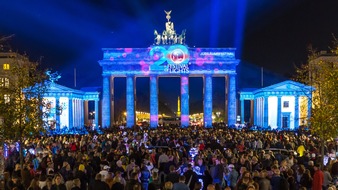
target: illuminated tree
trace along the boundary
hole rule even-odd
[[[2,70],[1,76],[4,80],[0,81],[0,115],[2,118],[2,122],[0,126],[0,130],[2,137],[6,140],[10,139],[14,142],[23,142],[26,137],[31,137],[39,134],[44,131],[45,123],[43,119],[45,114],[43,110],[45,103],[43,99],[43,95],[47,90],[50,83],[46,82],[49,77],[44,71],[38,69],[38,63],[30,62],[27,57],[16,54],[13,55],[8,63],[7,68]],[[20,160],[22,164],[22,147],[20,146]]]
[[[311,116],[308,122],[311,133],[318,136],[321,140],[321,154],[324,155],[324,145],[325,141],[333,139],[338,136],[338,67],[338,47],[335,42],[335,47],[331,53],[326,53],[322,52],[318,53],[312,50],[311,50],[309,58],[308,64],[303,65],[299,68],[297,70],[296,80],[307,84],[315,88],[314,92],[310,96],[312,107]]]

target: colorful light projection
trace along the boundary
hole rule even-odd
[[[164,76],[168,77],[172,76],[181,78],[181,126],[189,126],[189,77],[194,77],[199,76],[206,77],[205,93],[205,124],[210,127],[212,123],[212,77],[220,77],[228,75],[228,86],[229,90],[228,99],[228,121],[229,125],[235,124],[236,120],[236,68],[240,60],[235,58],[235,48],[190,48],[181,44],[174,44],[170,45],[157,45],[146,48],[103,48],[103,60],[99,61],[103,71],[103,87],[102,126],[110,126],[110,106],[108,102],[112,98],[109,90],[111,86],[109,80],[109,76],[120,77],[127,77],[127,120],[127,126],[130,127],[135,124],[135,118],[133,114],[135,97],[133,90],[135,86],[133,81],[135,77],[144,76],[151,77],[151,95],[150,99],[151,105],[151,117],[150,121],[152,126],[157,126],[158,120],[157,116],[158,114],[158,97],[155,96],[158,86],[157,78]]]
[[[149,55],[153,58],[153,62],[149,65],[149,69],[152,71],[162,71],[170,73],[189,73],[189,66],[188,68],[189,60],[189,52],[187,47],[182,45],[172,45],[174,46],[170,46],[167,50],[165,46],[156,46],[152,47],[149,53]]]

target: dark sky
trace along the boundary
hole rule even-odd
[[[5,44],[11,47],[13,51],[26,52],[32,61],[42,59],[42,66],[60,72],[62,76],[60,83],[70,87],[74,87],[73,72],[75,66],[77,70],[77,87],[101,85],[101,69],[97,61],[102,58],[101,48],[136,47],[144,48],[152,45],[154,37],[153,33],[154,29],[162,31],[166,22],[164,10],[172,10],[171,19],[175,24],[176,31],[187,30],[187,45],[191,47],[237,47],[237,58],[245,62],[256,65],[283,75],[291,75],[294,71],[294,66],[306,62],[307,48],[309,44],[318,49],[326,49],[330,46],[333,39],[332,34],[338,34],[338,0],[201,0],[60,0],[0,0],[0,36],[15,34],[14,38]]]

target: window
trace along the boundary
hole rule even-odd
[[[10,101],[10,96],[7,94],[5,94],[4,97],[5,103],[9,103]]]
[[[283,108],[289,108],[289,101],[284,101],[283,104]]]
[[[0,78],[0,87],[9,87],[9,79],[7,78]]]
[[[3,70],[9,70],[10,68],[10,64],[6,63],[4,63],[3,66]]]

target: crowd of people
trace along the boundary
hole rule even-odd
[[[116,128],[100,134],[93,133],[85,135],[62,135],[44,136],[27,139],[23,142],[19,143],[7,141],[9,147],[6,153],[3,183],[5,190],[99,190],[219,190],[320,190],[335,189],[336,182],[338,177],[338,163],[336,159],[337,145],[335,139],[325,139],[324,156],[320,152],[320,139],[315,136],[303,133],[280,131],[252,131],[221,128],[190,128],[122,129]],[[21,157],[19,153],[20,149],[24,150]]]

